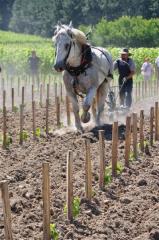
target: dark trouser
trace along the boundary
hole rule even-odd
[[[120,84],[119,83],[120,92],[119,97],[120,95],[120,105],[123,105],[127,107],[131,107],[132,101],[132,91],[133,87],[132,80],[127,80],[127,81],[123,86]]]

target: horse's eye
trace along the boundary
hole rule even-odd
[[[69,46],[69,44],[67,42],[65,45],[65,50],[68,50]]]

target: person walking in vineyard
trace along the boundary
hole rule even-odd
[[[38,56],[37,58],[36,51],[32,51],[32,53],[31,57],[28,58],[29,68],[31,75],[33,79],[33,82],[35,78],[36,79],[38,80],[39,71],[40,59]]]
[[[121,57],[114,62],[114,70],[118,69],[119,75],[118,81],[119,83],[119,90],[120,104],[121,106],[125,106],[128,108],[130,108],[132,104],[132,98],[133,80],[133,76],[135,73],[135,64],[132,58],[130,58],[131,54],[127,48],[125,48],[120,52],[121,56]]]
[[[145,92],[147,96],[148,86],[148,81],[151,80],[154,72],[153,67],[149,60],[149,58],[145,58],[144,62],[141,68],[141,74],[142,74],[144,79],[145,91]]]

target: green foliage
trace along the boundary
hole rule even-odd
[[[35,49],[37,52],[37,56],[40,58],[41,62],[40,68],[40,72],[45,74],[52,73],[52,67],[54,60],[54,54],[55,50],[52,46],[51,39],[45,39],[40,37],[28,35],[21,34],[17,34],[9,32],[0,31],[0,57],[2,65],[2,70],[3,70],[11,74],[21,74],[28,73],[28,62],[27,62],[32,50]],[[142,64],[145,58],[148,57],[153,64],[158,55],[159,48],[131,48],[132,56],[134,60],[137,67],[137,72],[139,72]],[[109,34],[104,30],[107,23],[106,21],[103,26],[99,32],[96,30],[99,30],[97,24],[97,29],[92,30],[92,39],[94,42],[95,36],[99,36],[95,44],[107,46],[108,42],[104,43],[105,39],[109,40]],[[113,57],[113,60],[117,59],[120,55],[119,53],[121,49],[114,47],[108,47],[107,49],[110,51]],[[82,29],[86,32],[90,31],[90,26],[86,27],[83,26]],[[118,44],[118,39],[110,42],[117,41],[113,44]],[[103,41],[99,43],[99,38]],[[115,38],[113,34],[112,36],[113,40]],[[128,40],[126,44],[128,46]],[[113,33],[110,31],[111,35]],[[118,32],[116,28],[116,32]]]
[[[41,135],[41,129],[40,128],[36,128],[35,133],[36,137],[40,137]]]
[[[105,173],[104,180],[105,184],[109,184],[112,180],[112,166],[111,165],[105,168]],[[117,164],[117,169],[116,167],[117,174],[121,174],[123,170],[123,166],[119,161]]]
[[[135,160],[135,156],[132,150],[131,152],[130,150],[129,161],[131,161],[131,162]]]
[[[52,47],[52,43],[51,39],[45,39],[40,37],[21,34],[19,34],[8,32],[0,31],[0,56],[1,62],[6,71],[13,75],[14,74],[28,73],[29,71],[28,59],[31,55],[32,50],[36,50],[37,54],[37,55],[40,59],[40,72],[45,73],[45,74],[51,72],[52,72],[52,67],[54,60],[54,48]]]
[[[26,0],[0,0],[0,15],[2,15],[2,23],[6,25],[6,29],[9,26],[11,30],[18,32],[22,32],[34,34],[39,34],[43,36],[51,36],[53,31],[53,26],[57,24],[58,20],[62,20],[63,23],[68,23],[71,19],[76,27],[81,24],[88,25],[92,24],[95,25],[100,21],[102,17],[110,21],[117,19],[123,16],[142,16],[147,19],[159,17],[159,4],[158,0],[132,0],[134,1],[126,0],[104,0],[82,0],[84,1],[72,0],[59,1],[53,0],[34,0],[30,1]],[[120,36],[120,29],[121,28],[117,29],[116,35]],[[154,26],[147,31],[153,31]],[[129,28],[128,31],[134,31],[134,29]],[[137,30],[137,38],[140,34]]]
[[[79,215],[80,211],[80,198],[79,197],[75,197],[74,196],[72,209],[73,213],[73,217],[75,218]],[[65,203],[64,210],[65,215],[67,212],[67,206]]]
[[[7,134],[6,137],[6,147],[9,147],[10,143],[11,145],[13,141],[11,136]]]
[[[56,225],[54,224],[50,224],[50,232],[51,240],[58,240],[59,238],[59,234],[56,228]]]
[[[64,127],[64,123],[62,122],[60,122],[59,128],[63,128]]]
[[[29,137],[29,133],[28,132],[23,130],[22,132],[22,136],[21,134],[23,141],[27,141],[27,140]]]
[[[113,21],[109,21],[103,18],[99,23],[95,25],[93,32],[92,38],[92,42],[97,45],[106,46],[130,47],[158,47],[159,30],[159,19],[150,19],[148,20],[141,17],[132,17],[125,16]]]
[[[9,145],[12,144],[13,140],[11,136],[12,135],[6,134],[6,147],[7,147],[11,146]],[[3,144],[3,134],[0,134],[0,143]]]
[[[112,168],[113,167],[109,166],[105,168],[105,173],[104,180],[105,184],[109,184],[111,182],[112,178],[111,171],[112,173]]]
[[[16,113],[18,112],[19,108],[16,106],[13,107],[13,112]]]

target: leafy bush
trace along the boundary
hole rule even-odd
[[[95,25],[93,32],[92,38],[91,39],[94,44],[99,45],[105,46],[132,47],[158,47],[159,30],[159,19],[150,19],[148,20],[143,18],[139,16],[137,17],[132,17],[124,16],[113,21],[109,21],[103,18],[99,23]]]

